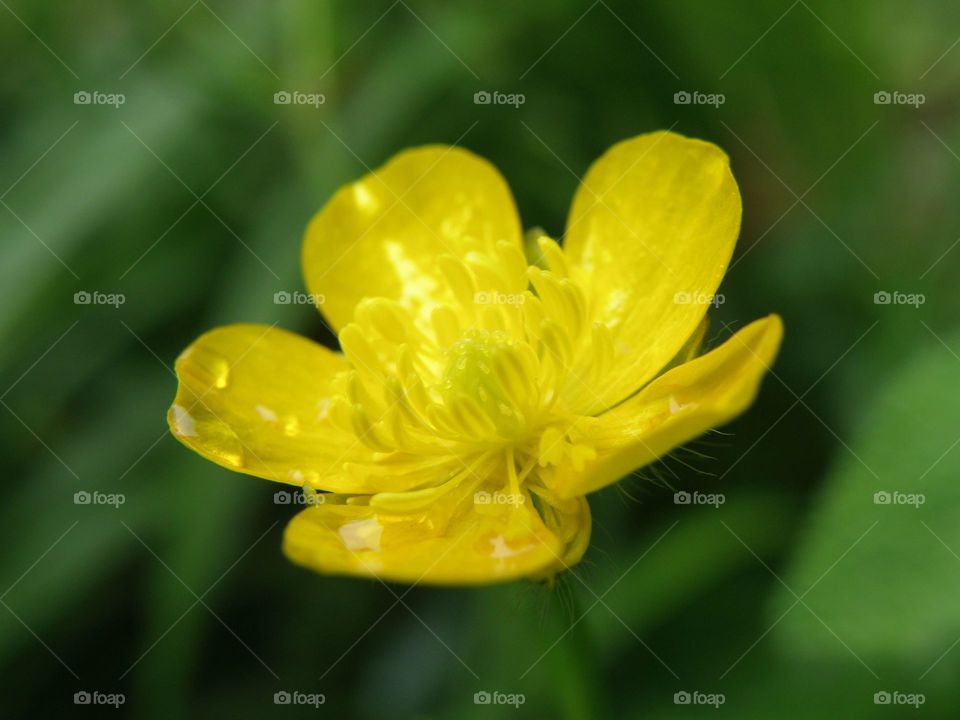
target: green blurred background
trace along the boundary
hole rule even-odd
[[[563,2],[158,2],[3,0],[0,4],[0,177],[0,434],[5,487],[0,513],[0,654],[3,718],[96,714],[119,717],[562,717],[957,717],[960,710],[960,449],[960,295],[957,291],[960,171],[960,8],[940,1],[698,0]],[[298,253],[304,223],[334,190],[405,147],[428,142],[458,143],[493,160],[513,186],[524,223],[560,235],[578,175],[612,142],[660,127],[711,140],[729,152],[744,199],[744,228],[711,333],[714,344],[753,318],[778,311],[788,329],[781,356],[748,415],[593,499],[596,531],[585,561],[552,590],[525,582],[482,589],[416,589],[316,576],[288,563],[279,552],[282,527],[296,509],[273,503],[275,486],[217,468],[174,442],[163,419],[176,387],[171,362],[201,331],[234,321],[273,323],[333,342],[311,307],[274,304],[274,292],[302,290]],[[277,691],[324,694],[322,708],[276,707]],[[74,692],[123,693],[121,709],[74,705]],[[723,492],[722,507],[677,505],[673,492]],[[320,107],[274,104],[278,90],[324,94]],[[479,691],[524,694],[522,707],[474,704]],[[523,93],[522,106],[474,104],[475,92]],[[124,495],[120,507],[74,503],[82,491]],[[124,295],[119,307],[74,303],[82,291]],[[76,104],[76,92],[124,94],[123,105]],[[724,95],[723,105],[674,102],[683,92]],[[876,92],[923,94],[911,104],[874,102]],[[722,693],[720,709],[696,703]]]

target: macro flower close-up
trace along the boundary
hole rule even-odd
[[[121,2],[0,0],[0,51],[8,66],[0,92],[0,449],[6,480],[0,516],[0,720],[102,716],[140,720],[320,716],[348,720],[683,720],[960,718],[960,332],[960,5],[945,2],[792,0],[569,0],[562,2],[339,0]]]
[[[734,418],[749,406],[777,354],[783,327],[775,314],[753,321],[707,351],[708,316],[740,231],[741,197],[726,155],[715,145],[669,132],[652,132],[617,143],[590,167],[573,199],[561,245],[538,229],[524,232],[507,183],[490,163],[460,147],[435,145],[409,149],[337,192],[309,223],[301,250],[305,287],[339,340],[339,353],[272,325],[237,324],[214,329],[198,338],[175,362],[179,386],[167,419],[176,438],[203,456],[233,470],[302,488],[305,505],[284,530],[283,551],[292,561],[322,573],[368,576],[409,583],[478,584],[525,578],[548,580],[579,562],[590,542],[591,518],[587,496]]]

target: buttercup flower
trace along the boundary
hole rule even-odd
[[[546,580],[579,561],[589,542],[591,520],[586,496],[741,413],[751,402],[779,346],[783,328],[777,315],[754,321],[707,354],[701,354],[707,310],[729,262],[740,227],[741,200],[725,154],[712,144],[658,131],[617,143],[590,168],[574,198],[562,247],[543,234],[529,233],[526,248],[517,211],[504,179],[490,163],[458,147],[428,146],[402,152],[378,170],[340,189],[308,225],[302,255],[306,286],[339,338],[342,354],[273,326],[231,325],[199,337],[175,362],[180,385],[167,419],[176,438],[205,457],[232,470],[303,488],[308,504],[286,527],[283,550],[291,560],[319,572],[441,584],[489,583],[523,577]]]

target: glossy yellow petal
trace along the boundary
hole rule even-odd
[[[520,221],[509,189],[498,171],[487,161],[461,148],[444,146],[428,146],[401,152],[377,170],[340,189],[309,224],[301,253],[306,283],[311,293],[324,296],[321,310],[337,332],[353,319],[355,306],[365,297],[382,297],[398,301],[426,323],[431,309],[441,302],[451,299],[437,260],[444,253],[462,259],[470,251],[492,252],[499,240],[521,247]]]
[[[284,537],[284,552],[291,561],[321,573],[370,577],[405,583],[440,584],[487,584],[531,576],[549,575],[564,556],[564,543],[541,519],[528,495],[522,504],[500,505],[478,505],[468,500],[458,505],[452,517],[433,507],[418,511],[386,512],[365,504],[365,498],[356,498],[350,503],[324,504],[311,507],[297,514],[287,526]]]
[[[715,350],[674,368],[659,377],[634,396],[616,408],[590,420],[582,429],[595,443],[598,455],[578,471],[569,464],[557,466],[545,481],[560,496],[569,497],[592,492],[657,459],[708,430],[726,423],[744,411],[753,401],[761,380],[774,361],[782,336],[782,323],[778,316],[772,315],[747,325]]]
[[[564,550],[554,563],[544,568],[540,572],[529,576],[532,580],[550,580],[554,575],[564,572],[579,563],[589,544],[592,527],[591,513],[587,499],[582,496],[565,499],[551,497],[551,504],[541,504],[540,511],[548,528],[562,541]]]
[[[595,389],[607,408],[628,396],[656,375],[678,352],[697,327],[724,274],[740,228],[741,199],[726,156],[716,145],[667,132],[641,135],[613,146],[590,168],[574,198],[565,235],[565,252],[587,272],[593,320],[603,322],[614,330],[614,368],[605,387]]]
[[[173,436],[203,456],[227,468],[271,480],[298,485],[306,484],[329,491],[368,492],[373,488],[343,471],[344,463],[370,463],[371,453],[349,436],[334,428],[327,417],[330,385],[336,373],[347,368],[342,356],[302,337],[267,325],[239,324],[219,328],[202,335],[180,355],[175,366],[179,384],[176,397],[167,417]]]

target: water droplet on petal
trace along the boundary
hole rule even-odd
[[[229,382],[230,366],[225,359],[216,359],[211,364],[211,370],[213,385],[218,389],[225,389]]]
[[[237,450],[238,451],[233,452],[225,450],[221,450],[215,454],[226,464],[237,469],[244,467],[244,457],[242,448]]]
[[[298,418],[294,415],[289,415],[284,419],[283,428],[284,433],[289,437],[292,437],[298,434],[300,429],[300,424]]]
[[[303,487],[315,491],[320,491],[320,474],[313,470],[300,473],[300,477]]]

